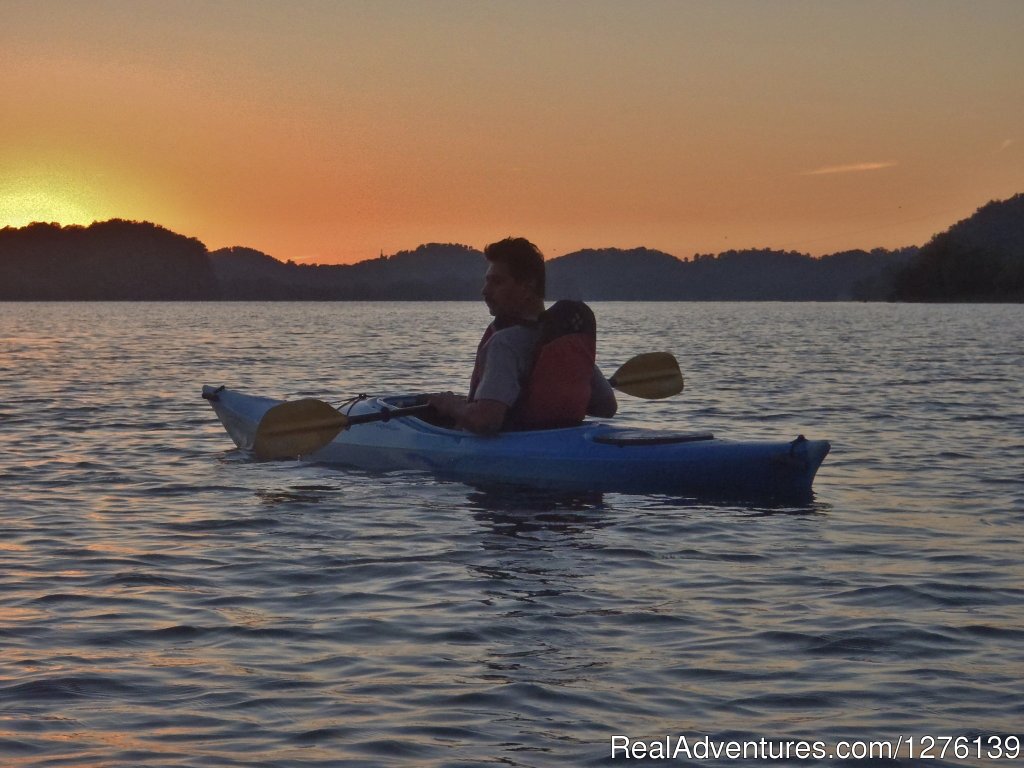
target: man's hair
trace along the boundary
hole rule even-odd
[[[543,299],[546,291],[546,279],[545,264],[543,255],[536,245],[522,237],[516,238],[510,237],[486,246],[484,250],[485,257],[492,263],[501,263],[507,266],[512,277],[519,282],[530,280],[534,282],[538,296]]]

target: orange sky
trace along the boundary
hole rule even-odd
[[[244,245],[295,261],[356,261],[434,241],[482,245],[510,234],[529,236],[551,257],[584,247],[653,247],[681,256],[746,247],[776,247],[820,254],[844,249],[919,244],[988,201],[1024,192],[1024,8],[1023,0],[837,2],[528,0],[387,2],[215,0],[153,0],[69,2],[0,0],[0,227],[44,219],[76,224],[114,217],[153,221],[216,247]]]

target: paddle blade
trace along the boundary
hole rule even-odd
[[[679,393],[684,389],[684,380],[676,359],[671,354],[662,352],[640,354],[621,366],[609,380],[612,387],[626,394],[643,399],[663,399]]]
[[[280,403],[267,411],[258,425],[253,444],[253,451],[259,459],[273,459],[294,458],[312,453],[328,444],[349,423],[349,419],[327,403],[317,399],[304,399]]]

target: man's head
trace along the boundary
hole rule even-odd
[[[510,238],[487,245],[483,252],[490,263],[486,274],[482,294],[493,316],[529,317],[542,310],[545,291],[545,265],[543,256],[536,246],[524,238]]]

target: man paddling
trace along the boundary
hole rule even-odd
[[[468,397],[448,393],[432,394],[427,400],[440,414],[453,420],[458,427],[480,434],[494,434],[504,428],[534,428],[544,426],[564,426],[581,419],[583,412],[608,419],[617,412],[617,403],[611,386],[593,363],[593,318],[588,308],[577,302],[559,302],[557,317],[546,315],[544,301],[546,279],[544,257],[536,246],[524,238],[510,238],[487,245],[484,252],[489,264],[481,294],[494,318],[479,343]],[[550,342],[550,327],[556,320],[564,325],[560,346]]]

